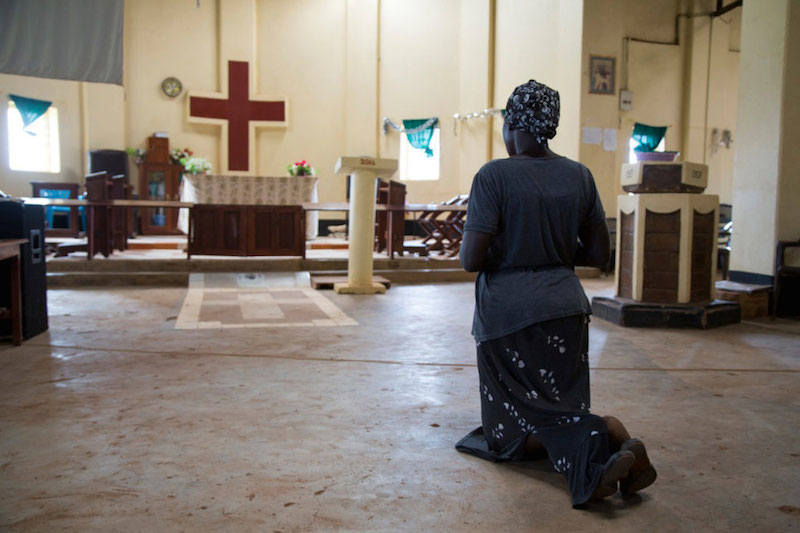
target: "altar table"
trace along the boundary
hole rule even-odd
[[[317,177],[276,177],[229,175],[198,175],[184,174],[181,186],[181,201],[200,204],[237,205],[269,205],[276,206],[299,205],[317,201]],[[307,211],[305,229],[307,241],[316,238],[318,231],[318,211]],[[188,210],[182,209],[179,215],[178,228],[186,234],[189,230],[189,217]]]

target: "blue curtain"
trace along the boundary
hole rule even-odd
[[[634,148],[635,151],[640,152],[650,152],[654,151],[664,137],[667,127],[653,126],[638,123],[635,123],[632,137],[638,144]]]
[[[433,136],[434,128],[438,124],[438,119],[434,119],[430,126],[417,132],[411,133],[407,133],[408,140],[412,147],[424,150],[427,157],[433,157],[433,152],[429,145]],[[420,127],[431,119],[411,119],[409,120],[403,120],[403,126],[405,130],[411,130]]]
[[[25,129],[45,113],[50,106],[52,102],[23,97],[9,93],[9,96],[20,113],[23,123],[23,129]]]

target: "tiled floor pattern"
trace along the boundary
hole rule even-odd
[[[285,327],[342,326],[354,326],[359,324],[344,313],[321,293],[311,288],[308,272],[284,273],[195,273],[191,274],[187,293],[175,325],[176,329],[262,328]]]

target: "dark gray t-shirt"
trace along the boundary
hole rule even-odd
[[[591,172],[582,164],[560,156],[542,158],[516,157],[491,161],[483,166],[475,176],[469,199],[465,230],[492,234],[489,250],[490,268],[479,273],[475,287],[476,303],[472,333],[478,341],[494,339],[543,321],[591,312],[589,303],[574,271],[574,261],[578,239],[578,228],[584,224],[603,222],[605,215]]]

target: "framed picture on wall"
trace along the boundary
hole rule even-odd
[[[590,63],[589,67],[590,75],[590,79],[589,92],[599,94],[615,94],[615,57],[590,56]]]

